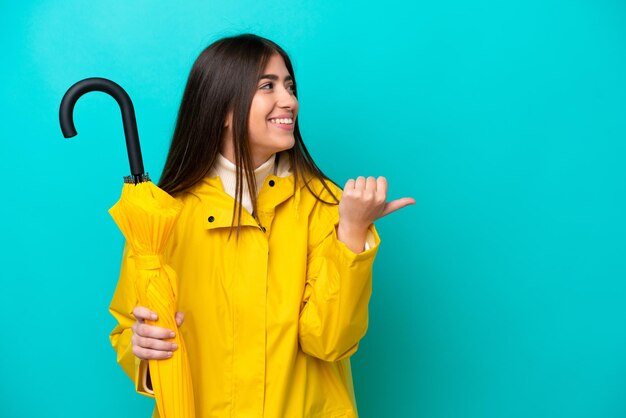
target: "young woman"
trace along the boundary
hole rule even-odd
[[[197,417],[248,417],[329,418],[357,416],[349,358],[366,332],[372,281],[372,265],[380,241],[372,223],[379,218],[416,201],[406,198],[386,203],[387,181],[382,177],[349,179],[342,192],[316,166],[303,143],[297,123],[298,109],[295,75],[288,55],[275,43],[252,34],[221,39],[206,48],[194,62],[183,97],[171,146],[160,185],[184,205],[163,258],[178,273],[179,285],[177,322],[180,328],[173,331],[148,325],[144,321],[157,319],[153,311],[137,305],[133,282],[135,267],[131,252],[126,249],[121,274],[110,308],[119,323],[110,337],[120,363],[142,393],[150,395],[148,359],[169,359],[177,347],[169,341],[175,331],[183,334],[191,367]]]

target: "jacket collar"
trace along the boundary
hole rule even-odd
[[[198,183],[190,192],[200,199],[204,208],[203,212],[205,216],[204,224],[207,229],[211,229],[231,226],[235,201],[224,189],[221,178],[212,172]],[[257,208],[260,215],[272,216],[276,207],[294,195],[294,176],[290,169],[288,154],[282,152],[279,157],[279,162],[274,169],[275,173],[267,175],[262,184],[259,184],[259,193],[257,197]],[[259,227],[259,225],[251,214],[244,207],[242,211],[241,226],[250,226]],[[299,200],[300,188],[305,186],[299,180],[299,186],[296,192],[296,200]],[[234,226],[237,226],[236,219]]]
[[[227,194],[235,199],[236,189],[237,166],[221,154],[218,154],[217,159],[209,175],[211,177],[219,177],[221,181],[223,189]],[[270,173],[274,172],[276,167],[275,162],[276,156],[274,153],[267,161],[254,170],[253,174],[255,182],[260,187],[266,178]],[[241,204],[250,212],[252,212],[252,202],[249,193],[248,184],[244,180],[243,185]]]

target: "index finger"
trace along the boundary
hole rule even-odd
[[[145,307],[140,306],[136,306],[133,310],[133,312],[132,312],[136,319],[141,321],[146,320],[150,320],[155,321],[158,317],[156,313]]]
[[[175,337],[175,333],[170,329],[168,329],[152,325],[142,324],[136,327],[136,334],[142,337],[146,337],[158,339],[164,339],[171,338]]]

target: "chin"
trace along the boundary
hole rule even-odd
[[[290,138],[292,139],[288,141],[284,141],[279,147],[278,145],[276,152],[286,151],[287,150],[292,149],[295,145],[295,140],[294,138]]]

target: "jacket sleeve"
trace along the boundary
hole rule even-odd
[[[131,250],[126,244],[124,252],[121,269],[120,276],[109,310],[118,323],[110,335],[110,341],[117,354],[117,361],[127,375],[134,381],[137,392],[147,396],[154,397],[153,393],[148,384],[148,362],[140,359],[133,354],[131,341],[132,333],[131,327],[136,322],[132,312],[138,303],[134,283],[135,268]]]
[[[373,224],[368,231],[369,241],[365,251],[355,254],[342,242],[337,237],[335,222],[319,242],[310,248],[308,256],[306,283],[299,321],[299,340],[302,351],[325,361],[336,361],[350,356],[357,350],[359,341],[365,334],[368,324],[368,305],[372,289],[372,267],[380,240]]]

